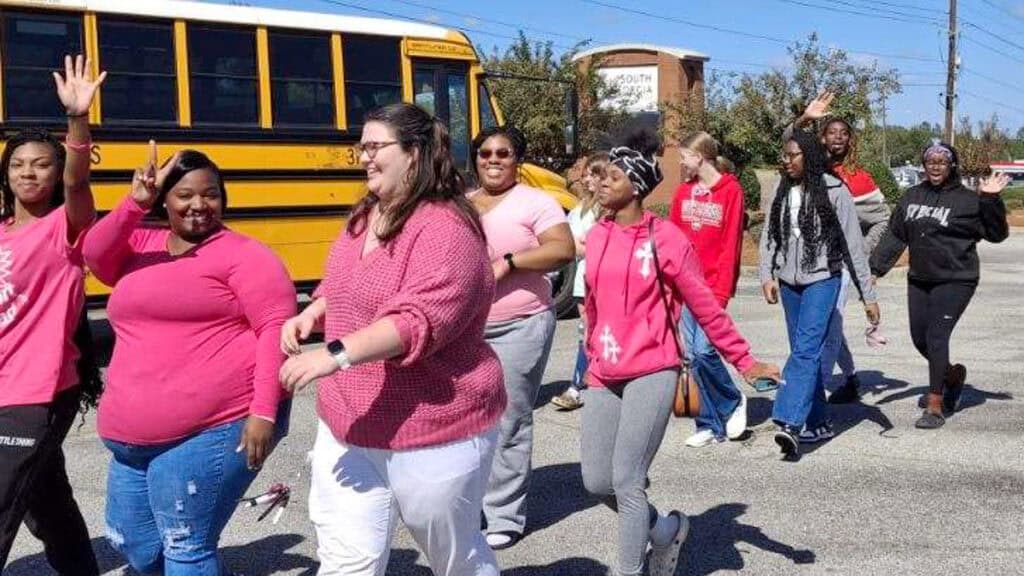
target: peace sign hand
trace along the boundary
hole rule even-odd
[[[983,194],[996,195],[1000,194],[1007,186],[1011,179],[1006,173],[999,172],[982,179],[978,188],[979,192]]]
[[[101,72],[98,78],[94,81],[90,80],[91,60],[80,54],[73,59],[70,55],[65,55],[65,69],[63,77],[59,72],[53,72],[59,99],[64,106],[68,116],[82,116],[87,114],[98,88],[106,78],[106,72]]]
[[[147,163],[142,167],[136,169],[133,177],[131,194],[131,198],[142,208],[148,211],[156,201],[167,175],[176,164],[180,153],[176,153],[164,166],[158,169],[158,156],[157,145],[154,140],[149,140],[149,155]]]

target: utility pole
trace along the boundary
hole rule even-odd
[[[882,126],[882,157],[887,168],[891,168],[891,163],[887,148],[887,109],[886,102],[887,92],[884,88],[880,90],[881,104]]]
[[[945,100],[945,126],[944,135],[945,139],[950,145],[954,145],[954,113],[956,94],[956,76],[958,68],[957,43],[958,32],[957,27],[957,0],[950,0],[949,7],[949,48],[947,62],[947,78]]]

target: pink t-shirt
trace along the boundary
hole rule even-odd
[[[561,207],[553,198],[542,191],[522,184],[517,184],[502,200],[481,218],[487,238],[489,256],[492,262],[499,260],[506,254],[522,252],[539,246],[538,236],[554,226],[568,222]],[[515,270],[497,283],[494,300],[487,320],[489,323],[506,321],[530,316],[551,308],[553,304],[550,282],[544,273],[525,270]],[[479,190],[471,194],[483,193]]]
[[[90,268],[101,281],[114,287],[107,309],[116,339],[105,391],[99,406],[98,430],[101,437],[127,443],[145,445],[164,444],[252,414],[273,420],[283,393],[277,376],[285,357],[278,346],[282,324],[295,313],[296,301],[294,287],[281,261],[269,248],[250,238],[224,228],[184,255],[171,256],[166,247],[170,230],[142,225],[143,211],[129,198],[96,224],[85,241],[84,256]]]
[[[65,209],[62,205],[40,219],[11,232],[6,224],[0,223],[0,406],[50,403],[57,394],[78,384],[76,365],[79,353],[73,339],[84,302],[84,278],[81,248],[84,232],[79,234],[74,245],[67,243],[68,225]]]

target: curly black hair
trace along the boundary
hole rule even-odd
[[[0,159],[0,221],[14,216],[15,195],[9,181],[9,171],[11,159],[15,150],[24,144],[33,143],[41,143],[49,145],[53,150],[58,175],[55,182],[50,204],[52,208],[62,205],[65,199],[63,177],[63,171],[66,160],[66,150],[59,140],[47,130],[31,128],[21,131],[7,140],[6,146]],[[80,409],[83,414],[91,408],[96,407],[103,390],[103,386],[91,331],[84,307],[72,338],[80,354],[76,367],[79,377],[80,397]]]
[[[800,266],[803,271],[812,270],[822,249],[827,251],[829,269],[833,272],[839,272],[845,262],[856,284],[856,277],[842,227],[828,195],[828,185],[824,177],[830,171],[830,163],[827,152],[816,135],[797,129],[789,140],[796,142],[803,155],[804,173],[801,181],[795,181],[784,171],[771,208],[768,232],[769,246],[772,250],[772,272],[779,268],[778,259],[779,252],[788,253],[791,231],[790,206],[789,201],[791,188],[801,185],[802,200],[797,220],[803,242]]]

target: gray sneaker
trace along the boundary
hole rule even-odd
[[[652,546],[648,567],[649,576],[674,576],[678,563],[682,544],[686,540],[689,529],[689,519],[680,512],[674,510],[668,515],[677,517],[679,521],[679,527],[673,539],[667,546]]]

